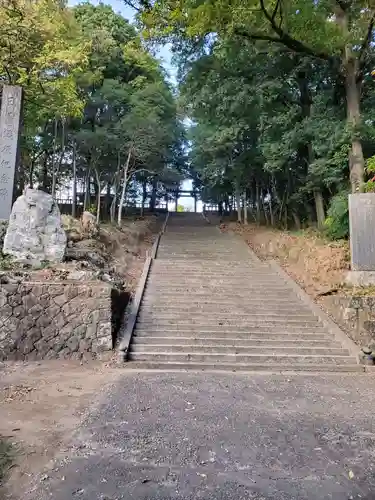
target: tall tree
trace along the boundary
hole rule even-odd
[[[364,178],[364,160],[361,130],[361,97],[362,89],[373,60],[371,43],[373,36],[375,9],[373,2],[366,0],[231,0],[217,1],[205,0],[201,2],[172,0],[141,1],[138,5],[126,0],[140,11],[142,20],[153,36],[167,36],[175,40],[190,38],[197,44],[197,39],[211,40],[216,37],[234,36],[252,43],[261,41],[269,44],[281,46],[288,51],[328,62],[332,66],[338,68],[344,81],[347,119],[350,131],[351,148],[349,157],[350,177],[353,193],[362,190]]]

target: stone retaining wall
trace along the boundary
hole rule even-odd
[[[0,360],[27,360],[65,358],[76,359],[98,357],[109,357],[112,346],[112,287],[105,283],[91,282],[67,282],[37,283],[25,282],[21,284],[9,284],[1,285],[0,292]]]
[[[372,345],[375,346],[375,296],[347,296],[334,295],[321,298],[322,305],[329,313],[343,330],[347,333],[349,337],[361,347]]]

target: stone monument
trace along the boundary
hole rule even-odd
[[[346,278],[346,283],[355,286],[366,286],[375,285],[375,193],[358,193],[349,195],[349,212],[350,234],[351,269]]]
[[[8,220],[11,212],[13,197],[13,190],[18,149],[18,145],[20,125],[20,119],[22,100],[22,88],[17,86],[12,86],[4,85],[2,89],[1,114],[0,123],[0,220]]]
[[[58,206],[53,197],[49,194],[39,190],[27,188],[24,195],[20,196],[15,202],[13,206],[6,235],[4,241],[3,252],[14,257],[17,260],[33,265],[37,265],[44,261],[51,262],[62,262],[66,249],[67,239],[66,234],[62,226],[60,212]]]

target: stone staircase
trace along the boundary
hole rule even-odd
[[[295,288],[268,264],[260,261],[241,240],[234,236],[221,233],[218,228],[207,223],[201,214],[173,214],[169,218],[165,233],[162,235],[156,257],[151,266],[128,353],[129,365],[139,368],[156,368],[160,369],[181,368],[233,370],[291,371],[362,371],[349,341],[347,349],[327,325],[296,292]]]

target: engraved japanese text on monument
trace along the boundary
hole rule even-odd
[[[2,93],[0,127],[0,219],[8,219],[11,213],[15,172],[17,157],[20,117],[22,97],[22,91],[21,87],[4,85]]]

